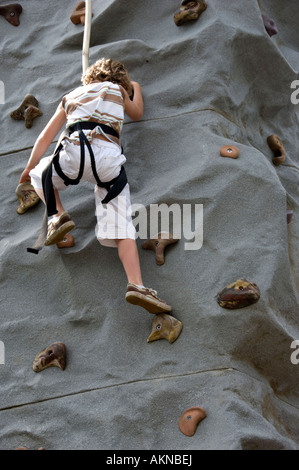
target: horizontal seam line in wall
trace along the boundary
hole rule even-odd
[[[186,115],[207,111],[215,112],[231,122],[237,126],[241,128],[242,126],[238,124],[224,114],[219,111],[212,108],[201,108],[203,109],[198,109],[172,115],[164,116],[153,118],[146,119],[138,121],[134,121],[125,123],[124,126],[141,123],[151,122],[170,119],[175,118]],[[33,146],[29,146],[31,147],[27,147],[14,150],[8,152],[0,153],[0,157],[9,155],[27,150],[29,150],[33,148]],[[53,141],[51,145],[57,143],[57,141]]]
[[[245,375],[247,375],[255,380],[259,381],[259,379],[252,377],[248,374],[235,368],[229,367],[225,367],[217,369],[208,369],[200,371],[192,372],[185,374],[171,375],[167,375],[159,377],[155,377],[147,379],[142,379],[125,382],[109,385],[102,387],[97,387],[89,389],[84,389],[74,392],[62,395],[45,398],[30,402],[27,402],[9,406],[8,407],[0,408],[0,412],[2,411],[6,411],[27,406],[36,405],[50,401],[58,399],[63,399],[69,397],[90,393],[98,391],[103,391],[108,389],[130,385],[138,383],[156,381],[164,379],[164,380],[173,379],[192,376],[200,374],[208,373],[213,372],[223,372],[227,371],[236,372]],[[296,409],[298,408],[296,406],[277,396],[273,390],[273,392],[276,398],[290,406]]]

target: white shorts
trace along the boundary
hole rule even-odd
[[[96,229],[96,237],[102,245],[114,247],[117,247],[116,239],[135,239],[136,233],[135,228],[132,222],[131,211],[130,191],[128,183],[121,193],[107,204],[103,205],[101,202],[107,193],[107,189],[97,186],[91,167],[89,152],[85,145],[85,165],[83,175],[81,181],[85,181],[95,184],[95,197],[97,224]],[[94,139],[91,145],[95,158],[97,172],[99,177],[102,182],[110,181],[118,175],[122,166],[126,160],[118,145],[98,139]],[[80,160],[80,146],[66,140],[64,140],[62,149],[60,153],[59,163],[64,174],[70,178],[76,178],[79,172]],[[35,189],[42,190],[42,173],[51,160],[52,156],[41,159],[38,165],[30,172],[31,182]],[[54,188],[61,192],[67,188],[62,179],[57,174],[53,165],[52,172],[52,179]]]

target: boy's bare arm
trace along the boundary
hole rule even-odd
[[[133,100],[130,100],[128,94],[124,89],[125,93],[125,112],[132,120],[136,121],[140,120],[143,114],[143,102],[142,91],[141,87],[138,82],[134,82],[132,81],[131,83],[133,87],[134,91]]]
[[[51,144],[63,125],[66,121],[66,116],[65,111],[61,104],[61,102],[56,111],[42,132],[41,132],[36,141],[25,169],[22,174],[19,182],[21,183],[30,181],[29,172],[38,164],[40,160]]]

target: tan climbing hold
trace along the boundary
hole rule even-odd
[[[267,138],[267,142],[270,148],[274,153],[274,157],[273,157],[272,161],[275,166],[277,166],[284,162],[286,158],[286,153],[283,145],[281,140],[277,135],[273,134]]]
[[[39,372],[47,368],[52,367],[57,367],[64,371],[66,364],[66,348],[64,344],[60,342],[55,342],[37,354],[33,362],[33,369],[35,372]]]
[[[165,262],[165,250],[167,246],[175,243],[179,240],[179,238],[168,232],[160,232],[150,240],[146,241],[142,244],[142,248],[146,250],[151,250],[155,252],[156,258],[156,263],[159,265],[163,265]]]
[[[180,26],[185,23],[191,21],[197,20],[198,18],[201,14],[207,7],[205,0],[194,1],[190,0],[184,0],[181,2],[180,11],[174,14],[174,21],[177,26]]]
[[[239,154],[239,150],[237,147],[230,145],[225,145],[221,147],[220,151],[220,155],[223,157],[227,157],[235,159],[238,158]]]
[[[147,340],[147,342],[151,342],[162,339],[168,339],[169,343],[173,343],[179,336],[183,328],[182,322],[170,315],[166,313],[156,314],[152,321],[152,330],[150,335]]]
[[[62,248],[73,247],[75,243],[74,236],[68,233],[67,233],[62,241],[59,242],[55,245],[59,248]]]
[[[20,21],[19,17],[23,10],[21,5],[17,3],[12,4],[1,5],[0,8],[0,15],[4,16],[4,17],[8,22],[14,26],[19,26],[20,22]]]
[[[25,124],[26,128],[31,128],[34,119],[39,116],[43,114],[38,108],[39,104],[36,98],[31,94],[27,94],[24,99],[20,106],[15,110],[10,113],[11,118],[15,120],[25,120]]]
[[[197,429],[199,423],[206,417],[206,413],[204,409],[201,407],[192,407],[188,409],[182,414],[182,415],[179,421],[179,427],[182,433],[189,437],[193,436],[195,433]]]
[[[35,191],[33,186],[29,183],[21,183],[17,186],[16,190],[16,194],[19,200],[20,204],[16,209],[18,214],[23,214],[29,209],[34,206],[38,203],[40,199],[36,192]]]
[[[82,23],[80,24],[85,25],[85,18],[86,10],[85,1],[80,1],[76,6],[71,14],[70,18],[73,24],[77,24]]]
[[[27,447],[23,446],[21,447],[19,447],[14,450],[20,451],[21,449],[21,451],[25,450],[29,450]],[[45,450],[45,448],[41,447],[37,449],[38,451],[43,450]]]

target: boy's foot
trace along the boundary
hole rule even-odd
[[[136,285],[128,282],[126,295],[126,299],[129,303],[140,306],[146,309],[149,313],[156,314],[171,311],[171,307],[164,301],[157,297],[157,292],[150,288],[143,287],[139,287]]]
[[[71,219],[67,212],[63,212],[60,216],[49,221],[47,238],[45,244],[47,246],[56,244],[64,239],[65,235],[75,227],[75,223]]]

